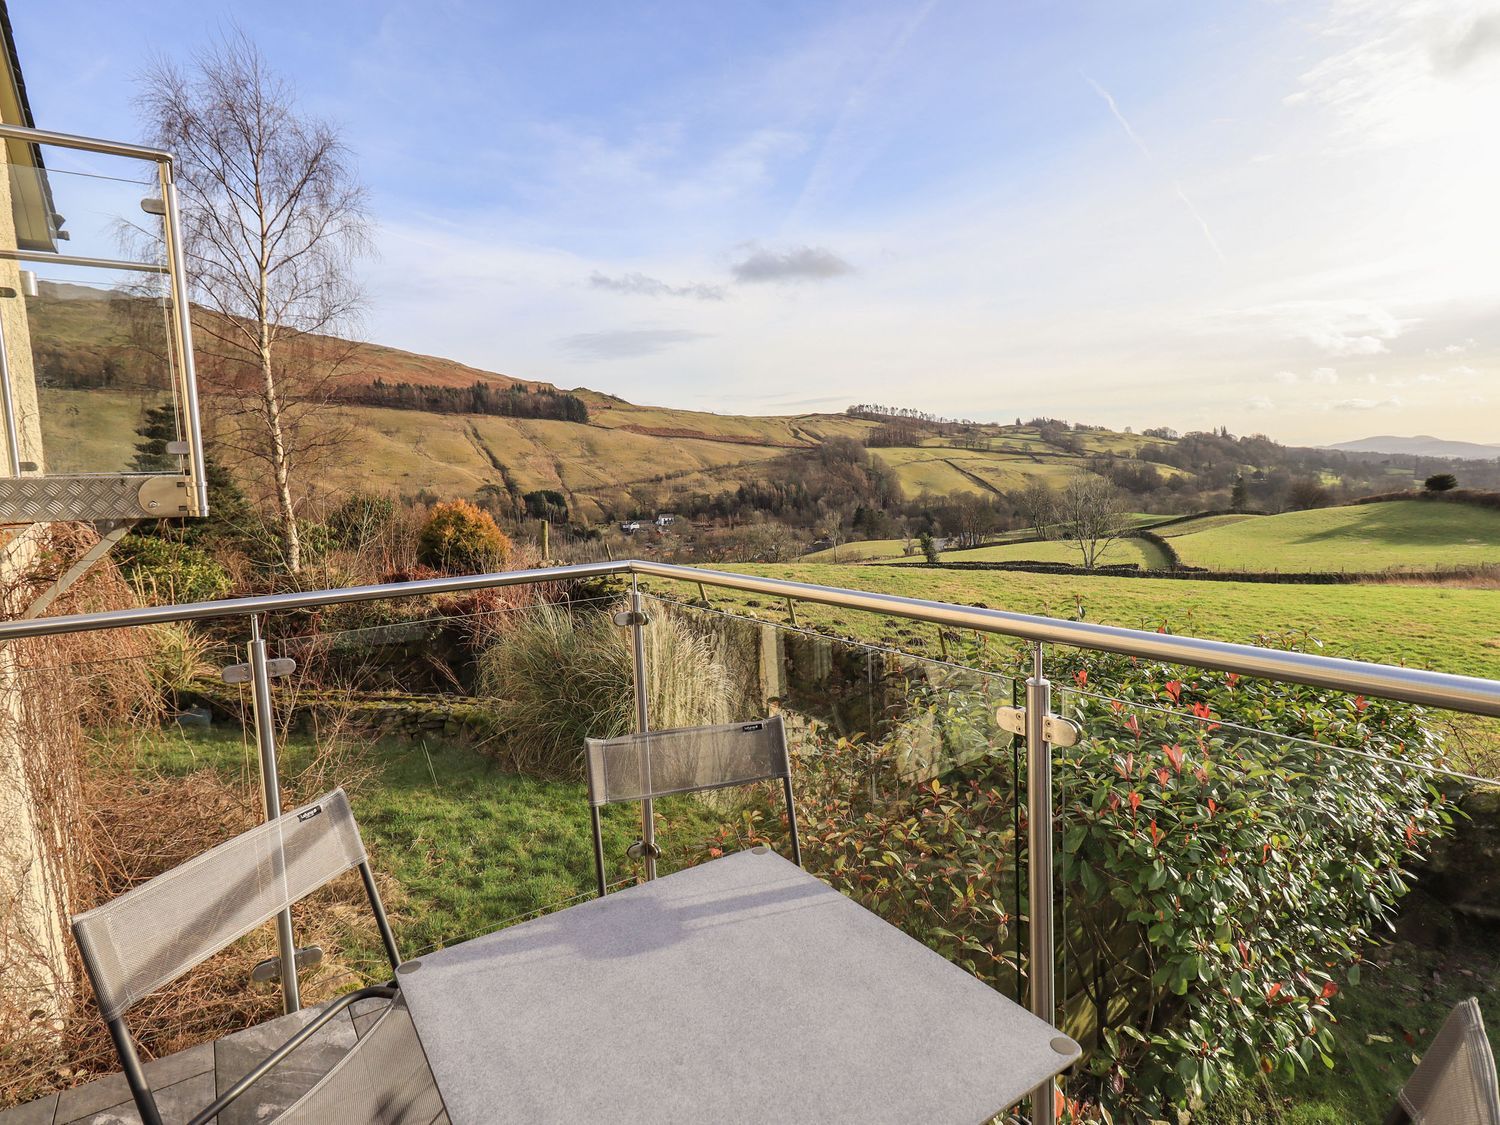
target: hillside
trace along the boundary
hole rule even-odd
[[[1334,444],[1327,447],[1336,451],[1468,460],[1492,460],[1500,457],[1500,444],[1488,444],[1442,439],[1427,435],[1408,437],[1381,435]]]
[[[1306,505],[1291,496],[1295,486],[1331,491],[1313,503],[1411,487],[1410,469],[1356,454],[1284,447],[1262,436],[1236,438],[1226,433],[1118,432],[1046,419],[1002,425],[937,419],[914,411],[864,407],[844,413],[757,417],[637,405],[595,389],[566,389],[376,344],[314,337],[306,342],[313,363],[338,360],[333,397],[322,415],[351,439],[302,483],[313,503],[359,489],[409,496],[472,497],[482,489],[499,489],[515,508],[525,493],[550,489],[566,496],[572,522],[588,524],[666,508],[731,520],[765,508],[752,493],[773,479],[784,494],[808,478],[797,457],[813,456],[838,439],[851,439],[876,473],[897,486],[909,528],[916,509],[979,499],[1009,507],[1015,495],[1037,480],[1055,488],[1087,470],[1102,473],[1132,496],[1136,509],[1167,512],[1226,506],[1238,481],[1246,486],[1246,506],[1276,510]],[[47,282],[27,304],[39,382],[46,463],[51,471],[120,472],[132,462],[136,427],[163,394],[158,317],[150,304],[129,295]],[[903,529],[852,523],[860,506],[894,507],[887,487],[879,500],[851,493],[842,506],[848,529],[880,537]],[[1465,487],[1500,487],[1500,468],[1472,464],[1461,471]],[[827,512],[821,498],[794,498],[805,533]],[[220,453],[253,484],[255,468],[224,447]],[[710,513],[718,498],[737,496],[739,508]],[[204,388],[205,415],[211,426],[216,414],[211,388]],[[567,410],[531,410],[550,395]]]
[[[670,505],[676,492],[716,494],[760,478],[758,469],[793,450],[810,450],[832,437],[862,438],[875,424],[841,414],[750,417],[634,405],[596,392],[581,392],[591,411],[588,423],[340,405],[328,407],[329,420],[347,424],[354,437],[310,490],[313,495],[333,496],[354,489],[469,497],[490,483],[522,492],[550,488],[565,493],[577,517],[594,523],[619,504],[649,510]],[[1055,485],[1084,470],[1084,455],[1048,445],[1034,430],[1014,427],[984,427],[997,438],[994,450],[961,449],[945,444],[871,450],[871,456],[891,468],[906,495],[915,498],[925,492],[988,495],[1020,488],[1033,477]],[[57,471],[100,471],[127,466],[135,443],[134,429],[154,397],[130,391],[52,387],[41,389],[44,446]],[[1094,443],[1130,435],[1089,434]],[[383,348],[388,363],[406,354]],[[1183,475],[1183,471],[1162,465],[1163,475]]]
[[[37,297],[27,299],[27,313],[42,380],[57,382],[57,372],[48,372],[47,360],[64,370],[76,356],[80,370],[88,367],[87,360],[111,359],[128,374],[152,366],[143,353],[160,352],[160,326],[139,315],[150,303],[115,291],[62,282],[40,281]],[[341,358],[335,382],[347,385],[369,384],[379,379],[445,387],[464,387],[480,382],[501,386],[521,385],[550,388],[547,384],[474,368],[453,360],[412,353],[374,343],[311,336],[315,357],[325,360],[336,355]],[[195,324],[207,315],[195,308]]]

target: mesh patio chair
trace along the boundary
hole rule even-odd
[[[1500,1095],[1495,1064],[1477,1000],[1471,997],[1454,1008],[1400,1093],[1397,1102],[1385,1119],[1385,1125],[1500,1125]]]
[[[337,789],[318,800],[250,830],[72,920],[72,927],[103,1018],[107,1025],[144,1125],[160,1125],[162,1119],[123,1016],[133,1004],[180,976],[344,872],[358,867],[392,970],[401,962],[345,792]],[[339,1013],[362,998],[398,996],[393,984],[361,989],[338,998],[191,1121],[195,1125],[209,1121]]]
[[[398,997],[333,1069],[299,1099],[272,1120],[275,1125],[446,1125],[447,1117],[405,1002]]]
[[[600,810],[607,804],[640,801],[675,794],[712,790],[776,779],[782,780],[788,819],[792,860],[802,865],[784,724],[780,715],[761,721],[666,730],[602,740],[586,739],[585,754],[598,890],[603,897],[606,887]]]

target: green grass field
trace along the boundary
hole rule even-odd
[[[803,561],[823,563],[849,563],[874,559],[908,560],[921,558],[919,551],[910,556],[905,553],[907,539],[887,539],[883,540],[863,540],[850,542],[809,553],[802,557]],[[914,539],[910,541],[915,549],[916,543]]]
[[[130,471],[135,454],[136,431],[145,419],[147,410],[163,401],[161,394],[89,390],[61,390],[43,387],[38,389],[38,414],[46,469],[55,473],[116,473]]]
[[[1047,541],[1004,544],[943,552],[941,560],[951,562],[1037,562],[1081,565],[1082,556],[1078,548],[1068,541]],[[1136,564],[1144,568],[1162,566],[1159,550],[1138,539],[1120,539],[1110,544],[1097,560],[1098,565]]]
[[[907,495],[918,496],[925,492],[937,494],[959,492],[980,495],[1023,488],[1030,479],[1040,479],[1056,488],[1084,470],[1082,458],[1065,456],[1054,450],[1034,458],[1025,453],[1005,450],[994,452],[925,445],[920,447],[876,448],[870,454],[895,473]]]
[[[1399,585],[1319,586],[1161,579],[893,568],[879,565],[845,566],[799,562],[790,564],[730,564],[720,568],[830,586],[840,586],[1066,618],[1075,617],[1081,604],[1087,621],[1133,628],[1158,629],[1228,641],[1255,643],[1257,638],[1306,633],[1321,641],[1327,654],[1496,678],[1500,676],[1500,593],[1491,590]],[[806,605],[799,607],[799,619],[833,626],[846,635],[902,643],[924,653],[937,647],[935,629],[902,620]],[[768,603],[764,615],[784,619],[784,608]]]
[[[583,782],[542,781],[504,772],[483,752],[436,738],[384,739],[370,743],[357,764],[374,769],[370,780],[356,788],[350,799],[375,869],[396,879],[404,893],[389,905],[402,951],[416,952],[492,930],[526,915],[556,907],[592,891],[594,877],[586,788]],[[142,746],[138,769],[176,775],[207,767],[234,783],[253,785],[257,770],[254,743],[232,727],[189,731],[167,728]],[[688,797],[658,801],[665,871],[696,860],[720,819],[708,805]],[[639,832],[639,811],[631,805],[616,805],[603,811],[611,880],[632,876],[632,868],[618,858]],[[280,747],[283,777],[294,778],[309,759],[312,747],[304,737],[293,736]],[[368,952],[379,961],[373,932]]]
[[[1500,565],[1500,511],[1459,503],[1420,501],[1396,501],[1263,516],[1234,513],[1206,516],[1161,528],[1159,534],[1169,540],[1185,564],[1209,569],[1323,573],[1328,572],[1432,571],[1472,565]],[[943,561],[1080,563],[1081,554],[1064,540],[1040,543],[993,543],[980,548],[944,551]],[[805,562],[908,562],[901,539],[852,543],[807,555]],[[1167,564],[1160,550],[1141,540],[1121,540],[1112,545],[1101,560],[1103,564],[1136,563],[1149,569]],[[1164,517],[1135,514],[1136,525],[1147,527]],[[1018,530],[998,538],[1026,538],[1027,532]],[[898,455],[917,454],[920,450],[895,450]]]
[[[505,474],[522,490],[553,489],[566,493],[577,516],[592,523],[602,518],[602,505],[630,493],[640,505],[666,504],[675,490],[713,494],[756,478],[764,462],[831,437],[861,437],[875,424],[838,415],[749,417],[639,406],[591,394],[591,424],[426,412],[346,405],[328,408],[325,417],[348,437],[309,483],[312,496],[339,499],[352,488],[410,494],[425,490],[444,497],[471,496],[485,484],[500,484]],[[875,449],[870,454],[893,470],[906,496],[955,492],[982,495],[1021,489],[1033,478],[1057,486],[1083,470],[1083,460],[1022,435],[993,452],[939,446]],[[142,412],[141,396],[123,391],[43,389],[40,415],[49,467],[56,471],[118,471],[129,465]]]
[[[1158,534],[1164,538],[1173,539],[1204,531],[1262,518],[1256,515],[1241,513],[1227,513],[1199,517],[1156,529]]]
[[[736,564],[723,568],[827,586],[839,586],[1063,618],[1078,617],[1096,623],[1277,647],[1313,641],[1321,654],[1490,678],[1500,678],[1500,592],[1484,589],[1394,585],[1306,585],[972,571],[797,563],[793,564]],[[880,615],[841,611],[804,603],[797,608],[799,621],[854,639],[876,642],[919,655],[938,656],[943,650],[936,627]],[[1443,716],[1453,761],[1486,777],[1500,778],[1500,722],[1465,716]],[[713,593],[714,603],[744,607],[751,615],[785,623],[784,604]],[[1066,667],[1065,652],[1055,658]]]
[[[1339,571],[1426,570],[1500,562],[1500,511],[1455,502],[1394,501],[1238,519],[1215,517],[1199,529],[1186,524],[1168,530],[1183,563],[1212,569],[1310,572]]]

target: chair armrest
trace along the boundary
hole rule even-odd
[[[347,1007],[363,999],[377,998],[394,999],[399,991],[395,986],[383,985],[364,988],[343,995],[328,1004],[318,1015],[272,1052],[207,1107],[192,1118],[187,1125],[206,1125],[217,1117],[219,1113]]]

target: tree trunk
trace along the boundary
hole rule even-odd
[[[290,486],[289,462],[281,417],[281,405],[272,362],[270,326],[263,311],[259,326],[258,348],[263,386],[262,408],[268,434],[282,544],[287,567],[290,573],[299,574],[301,567],[301,542]],[[262,285],[262,310],[265,308],[265,289]]]

